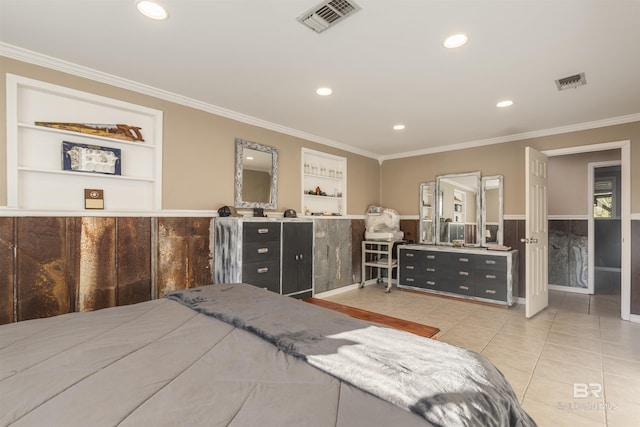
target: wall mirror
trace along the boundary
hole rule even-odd
[[[480,246],[480,240],[478,233],[481,221],[481,172],[441,175],[436,178],[437,207],[435,237],[438,244],[451,245]]]
[[[277,149],[241,139],[236,139],[235,195],[235,208],[254,208],[277,209],[277,189],[278,155]]]
[[[430,244],[435,243],[435,215],[436,211],[435,194],[435,182],[425,182],[420,184],[420,198],[419,227],[420,231],[419,238],[419,243]]]
[[[503,245],[503,175],[482,177],[482,217],[481,236],[482,246]]]

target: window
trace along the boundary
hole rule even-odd
[[[594,187],[594,201],[593,199],[594,218],[612,218],[616,216],[615,207],[615,177],[605,177],[596,179]]]

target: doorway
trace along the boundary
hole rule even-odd
[[[614,142],[543,151],[542,153],[550,157],[609,150],[619,150],[620,154],[619,158],[620,168],[620,228],[621,232],[620,243],[621,248],[620,267],[620,315],[623,320],[630,320],[631,262],[631,243],[629,238],[623,236],[630,236],[631,229],[630,190],[630,168],[631,164],[630,147],[630,141],[624,140]],[[592,210],[593,199],[589,200],[588,210]]]
[[[589,212],[589,289],[593,302],[605,306],[615,306],[620,307],[621,289],[621,268],[622,246],[621,223],[621,162],[616,161],[612,162],[603,162],[589,163],[589,174],[590,178],[589,197],[593,205]]]

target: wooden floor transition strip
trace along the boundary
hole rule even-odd
[[[342,313],[351,317],[391,327],[397,329],[406,331],[421,336],[433,339],[438,340],[440,331],[438,328],[425,325],[365,310],[321,299],[313,298],[303,299],[306,302]]]

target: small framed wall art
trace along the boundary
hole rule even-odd
[[[96,145],[81,144],[64,141],[62,143],[62,162],[63,170],[67,171],[71,171],[117,175],[121,175],[121,150],[116,148],[94,146]]]
[[[85,209],[104,209],[104,191],[100,189],[84,189],[85,205]]]

